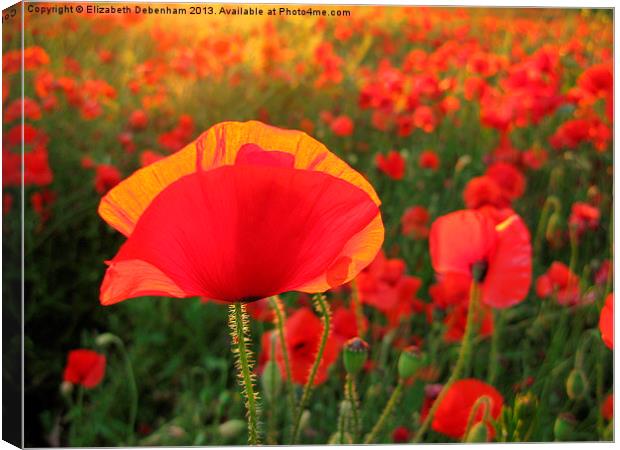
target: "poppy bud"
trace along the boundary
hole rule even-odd
[[[409,378],[415,374],[420,368],[424,363],[424,356],[416,346],[410,346],[405,349],[401,354],[398,363],[398,371],[399,377],[405,379]]]
[[[550,217],[548,222],[547,225],[545,235],[547,240],[551,242],[555,239],[555,231],[557,226],[560,219],[558,212],[554,212]]]
[[[115,335],[111,333],[110,334],[109,332],[98,335],[95,340],[96,345],[101,347],[105,347],[111,344],[119,342],[119,338]]]
[[[349,375],[355,375],[362,369],[367,359],[369,350],[369,346],[365,341],[358,337],[347,340],[344,346],[343,358],[345,369]]]
[[[281,374],[275,361],[271,360],[265,364],[261,379],[262,389],[266,400],[270,402],[276,399],[280,393],[282,382]]]
[[[587,379],[585,374],[582,370],[578,369],[573,369],[569,375],[566,381],[566,389],[568,396],[571,400],[578,400],[583,398],[586,393],[588,388],[588,384]]]
[[[533,417],[536,411],[538,403],[537,398],[530,392],[525,393],[517,395],[515,399],[515,413],[518,418],[523,419],[528,419]]]
[[[303,430],[309,425],[310,421],[311,415],[310,411],[306,409],[306,410],[303,411],[300,421],[300,425],[299,426],[300,430]]]
[[[221,436],[228,439],[238,436],[240,433],[244,432],[247,427],[247,425],[245,421],[238,419],[233,419],[225,422],[219,425],[218,430]]]
[[[68,398],[71,394],[73,390],[73,383],[72,383],[68,381],[63,381],[60,386],[60,391],[63,396]]]
[[[556,441],[570,441],[573,436],[573,429],[575,425],[576,421],[574,417],[569,413],[562,413],[558,415],[554,424],[554,433]]]
[[[480,422],[473,425],[470,429],[464,441],[464,442],[471,443],[488,442],[489,440],[488,429],[486,423]]]
[[[466,155],[459,157],[459,158],[456,163],[455,168],[455,173],[458,173],[462,171],[472,160],[471,156],[467,155]]]

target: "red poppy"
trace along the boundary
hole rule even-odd
[[[164,158],[164,156],[159,153],[155,152],[151,150],[144,150],[140,155],[140,163],[142,167],[148,166],[149,165]]]
[[[358,321],[355,312],[350,308],[339,307],[333,312],[332,319],[333,328],[332,329],[333,335],[340,347],[349,339],[360,336],[365,333],[368,327],[368,321],[364,316],[362,319],[362,330],[358,330]]]
[[[103,195],[118,184],[121,180],[121,175],[119,171],[115,166],[108,164],[101,164],[96,167],[95,178],[95,189],[98,193]]]
[[[77,349],[69,352],[66,366],[64,372],[63,380],[75,384],[79,384],[86,388],[92,388],[98,385],[102,380],[105,374],[106,360],[105,356],[94,351],[85,349]]]
[[[500,188],[502,195],[508,204],[514,200],[522,196],[525,190],[525,177],[516,167],[511,164],[503,162],[497,162],[489,166],[485,174],[487,176],[494,180]]]
[[[449,312],[444,320],[446,327],[444,338],[446,342],[460,342],[463,338],[466,326],[468,311],[469,308],[467,302],[454,306]],[[474,321],[477,327],[478,334],[483,337],[488,337],[492,335],[494,329],[493,314],[491,308],[485,305],[480,305],[474,313]]]
[[[452,384],[436,409],[432,424],[433,430],[459,440],[464,437],[472,408],[481,397],[486,396],[490,399],[489,417],[493,420],[497,420],[503,407],[503,397],[495,388],[481,381],[474,379],[463,379]],[[474,414],[472,426],[482,421],[484,414],[484,406],[478,406]],[[487,423],[490,440],[494,437],[495,431],[491,424]]]
[[[148,121],[148,117],[145,111],[140,109],[141,110],[136,110],[131,113],[129,117],[129,124],[132,129],[137,130],[141,130],[147,127]]]
[[[587,229],[596,230],[599,224],[600,217],[600,213],[599,209],[584,202],[575,202],[571,208],[571,214],[569,220],[569,225],[574,226],[576,229],[578,235],[583,234]]]
[[[436,272],[441,276],[465,276],[470,282],[475,279],[480,285],[482,293],[482,301],[488,305],[499,308],[509,307],[523,300],[528,293],[531,282],[531,251],[530,234],[525,224],[517,214],[510,211],[508,217],[499,222],[498,217],[494,217],[491,210],[463,210],[454,212],[438,218],[431,226],[429,241],[432,264]]]
[[[546,298],[555,295],[558,302],[562,305],[573,305],[577,303],[580,296],[579,277],[575,274],[565,264],[555,261],[550,267],[546,273],[538,277],[536,284],[536,294],[542,298]]]
[[[450,306],[458,305],[462,303],[467,303],[469,299],[469,293],[471,280],[468,275],[451,273],[441,276],[437,283],[434,284],[429,287],[429,294],[435,305],[439,308],[443,309]]]
[[[438,169],[440,162],[438,155],[434,151],[430,150],[426,150],[421,153],[419,157],[419,167],[434,170]]]
[[[333,133],[338,136],[344,137],[349,136],[353,133],[354,127],[354,123],[347,115],[342,115],[335,118],[331,121],[330,127]]]
[[[405,174],[405,161],[401,154],[395,150],[391,150],[386,156],[382,154],[377,154],[375,162],[378,169],[394,180],[402,180]]]
[[[392,441],[395,443],[408,443],[411,437],[411,433],[410,432],[406,427],[401,426],[396,428],[395,428],[392,433]]]
[[[614,296],[611,292],[606,298],[604,307],[602,309],[600,315],[599,323],[599,327],[601,335],[603,341],[607,347],[613,350],[614,343],[613,340],[613,308]]]
[[[405,211],[401,219],[402,235],[410,236],[416,239],[422,239],[427,237],[429,232],[429,228],[428,224],[430,217],[428,210],[422,206],[412,206]]]
[[[612,394],[608,394],[605,398],[602,405],[601,406],[601,414],[605,420],[609,420],[608,421],[613,419],[613,405],[614,395]]]
[[[500,187],[491,177],[484,175],[486,176],[475,177],[468,181],[463,192],[463,197],[466,207],[472,209],[476,209],[485,205],[489,205],[497,207],[502,207],[507,206]]]
[[[8,105],[4,112],[4,121],[8,123],[22,117],[22,107],[24,112],[23,119],[38,120],[42,117],[41,109],[36,101],[25,96],[23,99],[14,100],[10,105]]]
[[[314,314],[310,308],[302,307],[286,319],[285,327],[285,335],[293,382],[303,385],[307,382],[310,370],[315,360],[323,329],[322,321]],[[323,384],[327,379],[328,368],[338,359],[339,347],[337,341],[330,336],[328,340],[315,378],[314,385]],[[264,333],[262,340],[262,346],[261,361],[269,361],[271,357],[271,333]],[[286,370],[279,338],[275,343],[276,359],[283,379],[286,379]]]
[[[322,145],[302,132],[278,129],[258,122],[228,122],[214,126],[181,151],[141,169],[110,191],[101,201],[98,213],[112,226],[129,237],[109,265],[101,287],[101,302],[106,305],[144,295],[179,297],[201,296],[231,302],[255,300],[288,291],[322,292],[351,280],[374,259],[383,241],[383,227],[376,193],[367,181]]]

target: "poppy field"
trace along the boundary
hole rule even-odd
[[[26,10],[23,53],[18,19],[3,24],[3,296],[14,299],[20,289],[21,226],[24,233],[25,446],[166,446],[198,445],[610,441],[613,437],[613,19],[612,10],[279,5],[242,6],[158,4],[163,12],[149,13],[147,4],[131,4],[119,12],[78,13],[53,3]],[[19,324],[19,303],[2,310]]]

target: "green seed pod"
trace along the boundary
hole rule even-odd
[[[219,425],[218,430],[221,436],[227,439],[235,437],[239,435],[246,430],[247,426],[246,422],[244,420],[236,419],[231,419]]]
[[[425,358],[416,346],[411,346],[402,351],[398,363],[398,373],[400,378],[406,379],[412,376],[423,366]]]
[[[562,413],[558,415],[554,424],[554,433],[556,441],[568,441],[572,440],[573,436],[573,430],[576,422],[573,416],[569,413]]]
[[[261,376],[261,385],[263,394],[267,402],[271,402],[278,398],[281,391],[282,379],[280,371],[275,361],[271,360],[265,364],[263,372]]]
[[[487,425],[482,422],[480,422],[473,425],[470,429],[467,435],[463,441],[469,443],[473,443],[488,442],[489,440],[489,436],[488,429]]]
[[[347,341],[344,346],[343,357],[344,365],[346,370],[349,375],[355,375],[362,369],[367,359],[369,351],[369,346],[365,341],[358,337],[356,337]]]
[[[583,398],[586,394],[588,389],[588,384],[587,379],[585,373],[581,370],[573,369],[569,375],[566,381],[566,389],[568,397],[572,400],[579,400]]]

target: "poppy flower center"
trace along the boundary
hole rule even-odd
[[[471,268],[472,276],[475,281],[479,283],[483,282],[485,278],[488,271],[488,262],[483,260],[484,261],[479,261],[473,264]]]

